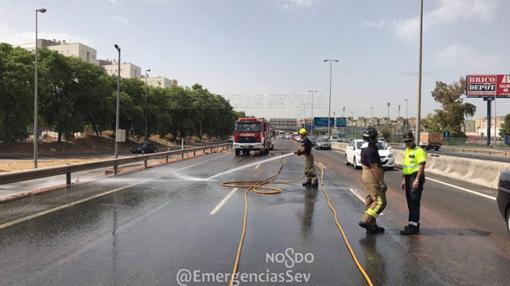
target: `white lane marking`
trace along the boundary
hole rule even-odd
[[[156,180],[168,175],[168,174],[163,175],[148,179],[121,187],[105,192],[101,193],[75,201],[62,205],[39,212],[35,213],[31,215],[14,220],[6,223],[0,224],[0,230],[14,225],[34,219],[54,212],[92,200],[98,198],[120,191],[131,187],[143,184],[151,181]],[[220,157],[210,159],[197,163],[175,170],[176,172],[184,170],[207,162],[218,158],[223,156],[218,156]]]
[[[458,186],[445,182],[435,179],[428,177],[427,176],[426,180],[430,180],[434,182],[448,186],[465,192],[482,197],[496,201],[496,197],[494,197],[481,193]]]
[[[251,163],[232,169],[230,169],[226,171],[218,173],[205,179],[206,180],[208,180],[213,179],[226,174],[234,172],[251,167],[256,165],[266,163],[275,160],[293,155],[295,153],[289,153],[287,154],[286,154],[275,157],[260,161]]]
[[[215,215],[223,206],[230,198],[238,189],[239,188],[234,188],[222,199],[210,213],[210,215]]]
[[[255,166],[255,170],[256,170],[260,167],[261,163],[260,163]]]
[[[324,169],[327,169],[322,163],[318,162],[319,166],[320,166]]]
[[[349,191],[357,198],[362,202],[363,202],[364,204],[365,200],[362,196],[357,189],[349,188]]]

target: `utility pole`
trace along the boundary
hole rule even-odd
[[[312,119],[311,132],[310,132],[313,136],[314,122],[314,93],[318,92],[316,91],[318,90],[308,90],[308,91],[311,95],[311,115]]]
[[[330,127],[331,119],[331,104],[332,86],[332,66],[333,62],[339,62],[339,60],[335,59],[326,59],[322,61],[325,62],[329,62],[330,64],[330,77],[329,96],[328,115],[328,142],[331,138],[331,125]]]
[[[424,1],[422,0],[420,2],[420,21],[419,44],[419,68],[418,85],[417,108],[416,134],[416,145],[419,145],[420,140],[421,122],[421,107],[422,79],[423,45],[423,13]]]
[[[38,138],[39,140],[38,131],[38,64],[38,13],[45,13],[48,9],[43,8],[35,10],[35,50],[34,73],[34,112],[33,135],[33,158],[34,168],[37,169],[38,165]]]
[[[148,142],[148,126],[147,121],[148,117],[147,108],[148,88],[148,74],[151,70],[152,69],[147,69],[145,70],[145,74],[146,84],[145,89],[144,108],[144,132],[145,142]]]
[[[390,120],[390,102],[388,102],[387,105],[387,113],[388,123]]]
[[[120,69],[121,55],[121,51],[120,47],[116,44],[114,46],[118,53],[118,64],[117,79],[117,83],[116,104],[116,119],[115,140],[115,158],[118,158],[119,151],[118,148],[119,122],[120,102],[120,74],[121,70]]]
[[[408,130],[408,100],[407,98],[403,100],[405,100],[405,128],[407,132]]]

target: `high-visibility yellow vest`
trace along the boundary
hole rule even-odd
[[[427,154],[426,153],[421,147],[417,146],[413,147],[415,148],[406,148],[404,154],[404,158],[402,163],[403,175],[411,175],[419,171],[420,164],[426,162],[427,158]]]

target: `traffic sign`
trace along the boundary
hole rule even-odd
[[[337,117],[335,123],[336,123],[336,127],[346,127],[347,125],[347,119],[344,117]]]
[[[314,128],[317,127],[317,128],[324,127],[328,127],[328,117],[314,117]],[[333,127],[334,123],[334,119],[332,116],[330,119],[330,126]]]

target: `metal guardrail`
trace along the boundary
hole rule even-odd
[[[92,170],[100,168],[113,167],[113,173],[117,175],[119,166],[143,161],[146,169],[148,166],[148,161],[152,159],[166,158],[166,164],[169,160],[169,156],[175,155],[179,155],[184,159],[185,154],[193,153],[193,157],[195,157],[197,151],[205,151],[209,150],[212,152],[220,150],[225,150],[232,147],[232,143],[224,143],[222,144],[210,145],[185,149],[181,149],[142,155],[132,156],[124,158],[111,159],[91,162],[65,166],[61,166],[37,169],[0,174],[0,185],[54,176],[61,175],[66,175],[66,185],[71,185],[71,174],[78,172]]]

